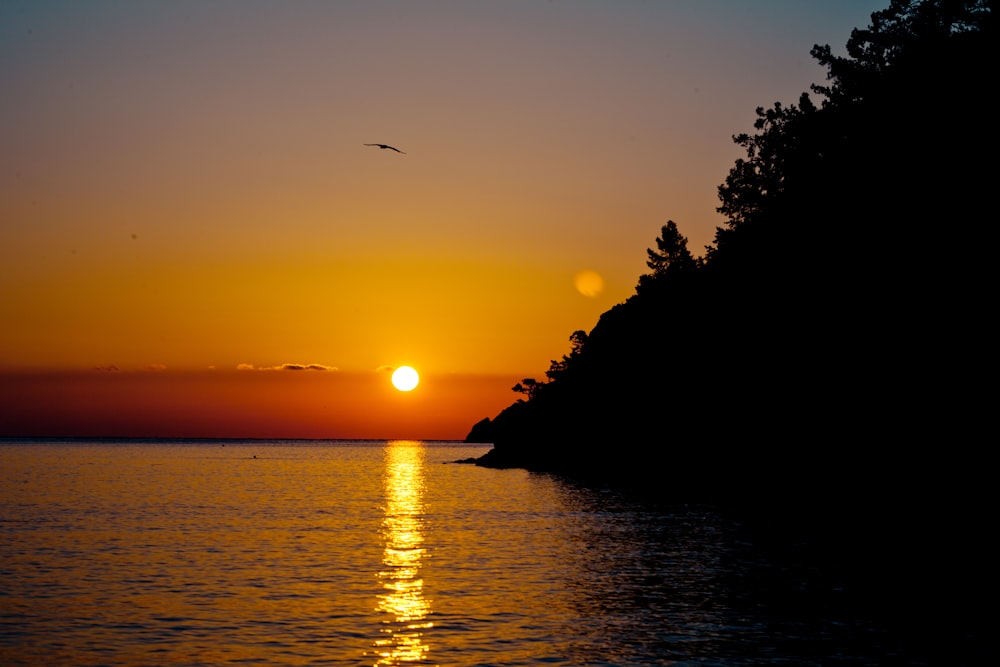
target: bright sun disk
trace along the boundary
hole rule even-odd
[[[415,388],[419,382],[419,376],[414,368],[407,366],[401,366],[394,371],[391,378],[393,386],[401,391],[409,391]]]

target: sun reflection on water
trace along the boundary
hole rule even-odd
[[[430,601],[424,597],[420,567],[425,551],[423,547],[423,443],[408,441],[392,441],[386,448],[384,483],[385,499],[383,568],[378,574],[385,591],[378,596],[378,609],[387,616],[382,629],[384,636],[375,642],[376,665],[397,665],[425,660],[429,648],[423,639],[425,631],[434,625],[426,620],[430,613]]]

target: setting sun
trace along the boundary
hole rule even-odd
[[[394,371],[392,375],[392,383],[398,390],[406,392],[415,388],[419,382],[419,376],[414,368],[407,366],[401,366]]]

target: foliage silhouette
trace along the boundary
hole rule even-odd
[[[603,314],[591,332],[574,332],[571,353],[550,365],[547,383],[530,379],[514,388],[527,396],[469,434],[469,439],[495,443],[487,463],[590,470],[635,476],[630,458],[664,453],[708,464],[717,477],[722,453],[739,471],[747,461],[766,469],[770,450],[775,461],[801,456],[802,440],[829,442],[857,433],[952,432],[964,429],[980,399],[954,391],[971,364],[980,363],[992,266],[978,237],[989,220],[995,142],[990,109],[974,98],[992,72],[993,3],[980,0],[893,1],[866,29],[852,31],[845,57],[835,56],[828,46],[815,46],[811,53],[827,70],[827,83],[801,95],[797,104],[757,108],[756,133],[732,137],[745,151],[718,189],[725,221],[703,258],[693,258],[675,222],[669,221],[647,254],[650,273],[639,277],[635,295]],[[750,456],[706,442],[764,437],[769,445]],[[733,488],[726,477],[712,484],[686,473],[687,485],[707,495]],[[696,441],[702,455],[680,452]],[[608,442],[619,455],[609,462]]]
[[[681,235],[675,222],[671,220],[661,228],[661,234],[656,240],[657,250],[647,249],[647,265],[653,272],[640,276],[636,291],[640,294],[654,285],[670,279],[678,280],[680,276],[691,273],[700,266],[699,260],[695,259],[687,248],[687,238]]]
[[[811,54],[827,71],[827,81],[802,94],[796,104],[757,108],[754,133],[732,137],[745,151],[719,187],[720,211],[727,219],[702,259],[693,257],[673,220],[663,227],[633,296],[604,313],[591,331],[574,333],[572,351],[533,384],[524,399],[475,425],[467,440],[495,444],[480,464],[559,472],[652,495],[657,500],[713,503],[767,519],[761,524],[822,536],[828,557],[858,564],[862,545],[867,558],[854,574],[879,583],[883,596],[911,602],[926,590],[910,591],[899,575],[898,559],[908,558],[932,568],[953,562],[956,549],[966,560],[955,568],[981,578],[959,584],[996,591],[996,574],[984,575],[980,554],[991,553],[975,523],[991,499],[992,482],[980,443],[992,408],[978,381],[992,359],[994,261],[986,230],[993,218],[996,136],[991,105],[982,98],[992,79],[995,60],[993,0],[892,0],[887,9],[872,14],[870,27],[852,31],[845,56],[835,56],[829,46],[815,46]],[[930,530],[937,549],[919,543]]]

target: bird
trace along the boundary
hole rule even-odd
[[[376,143],[366,143],[365,146],[376,146],[382,149],[389,149],[398,152],[402,154],[406,154],[406,153],[392,146],[384,144]]]

